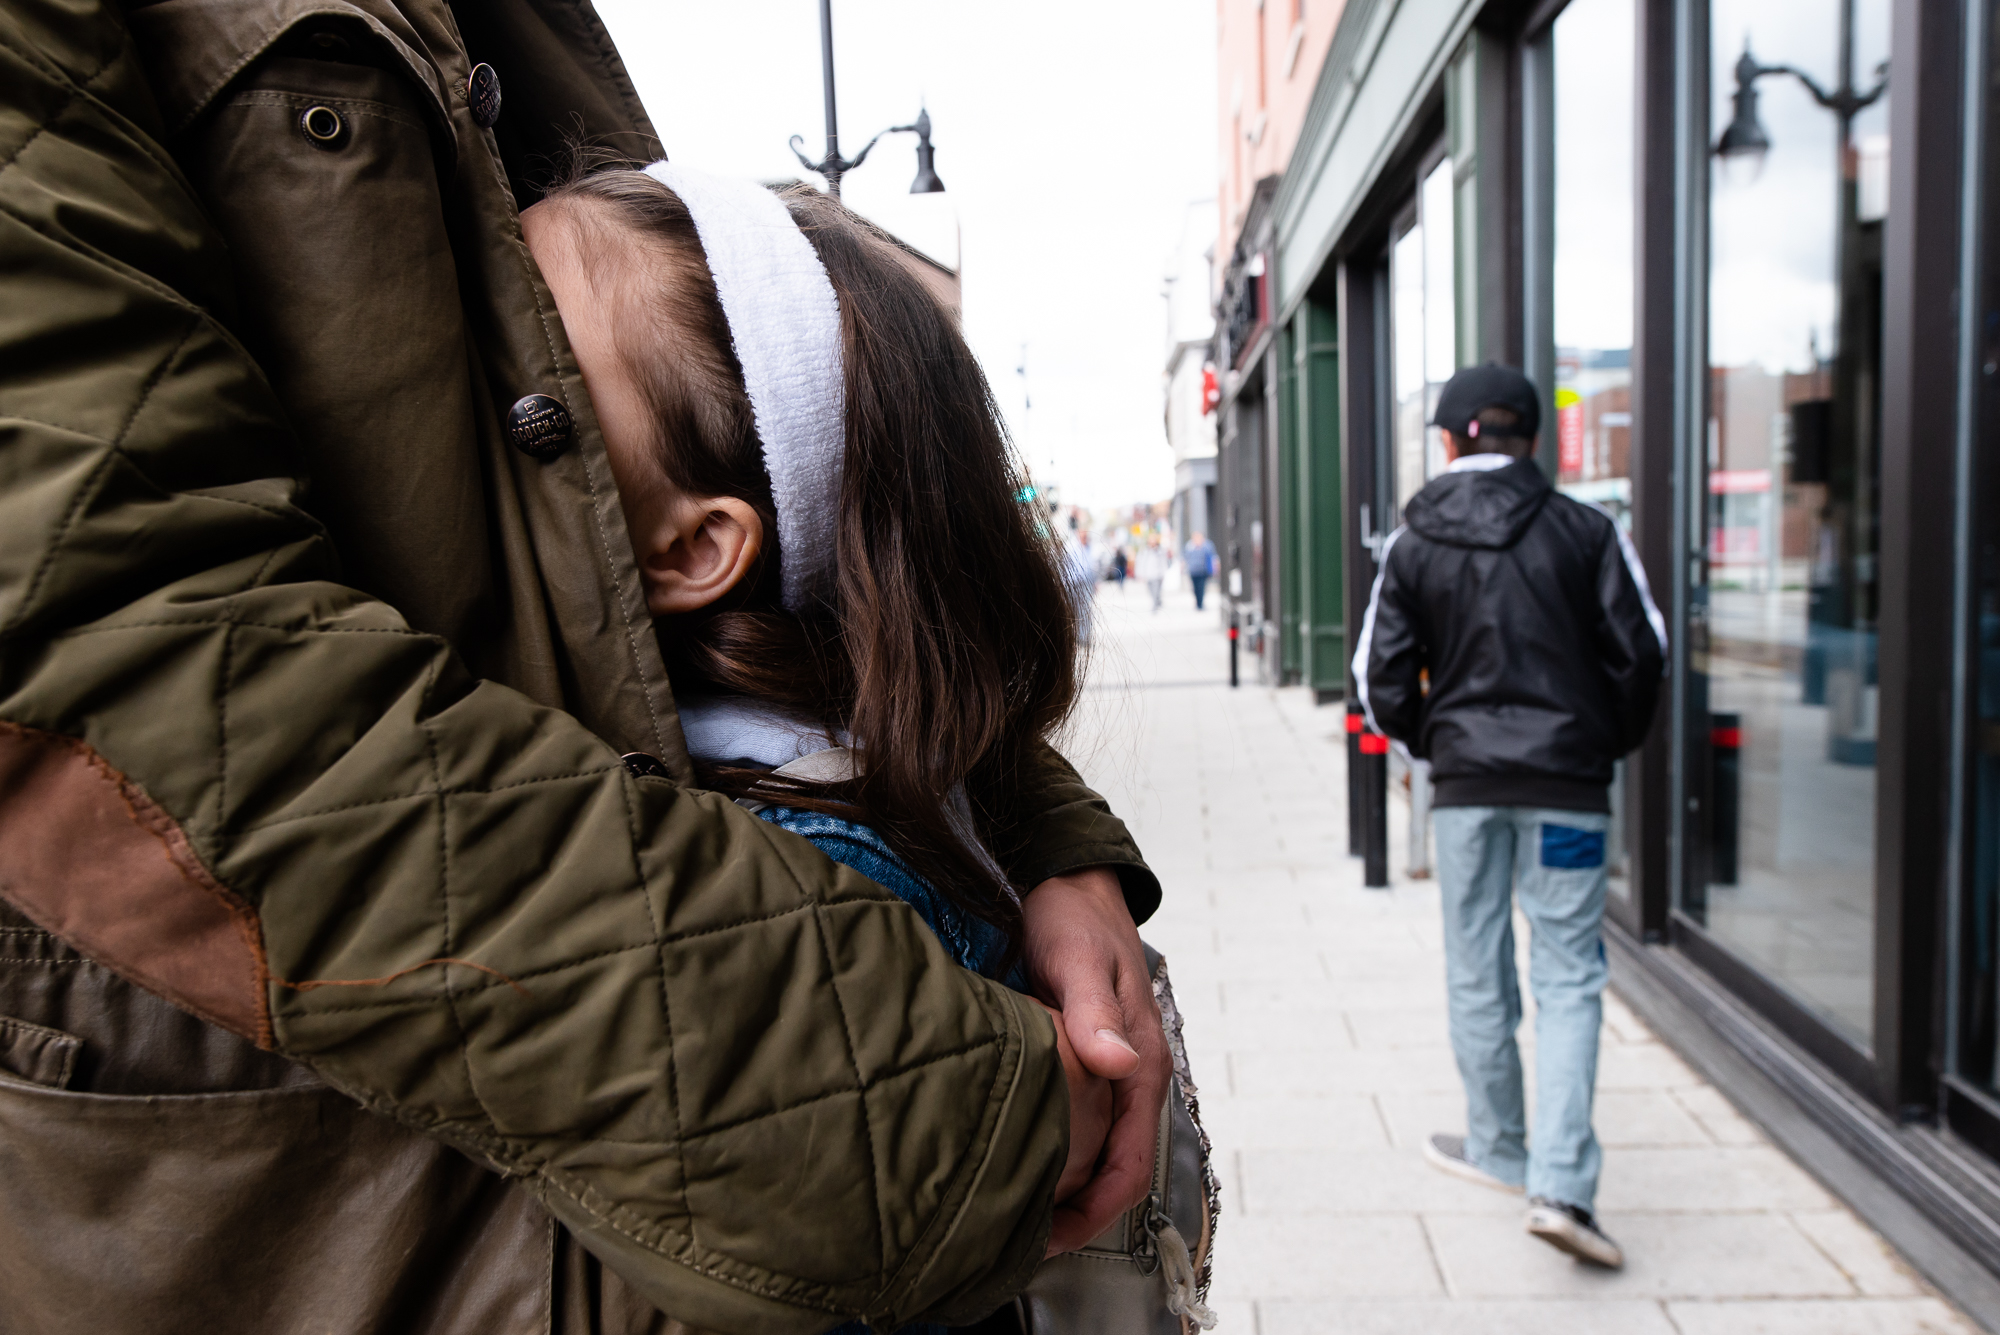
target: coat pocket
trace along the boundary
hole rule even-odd
[[[0,1329],[71,1335],[141,1330],[162,1335],[232,1335],[308,1329],[333,1335],[393,1330],[431,1335],[509,1335],[548,1330],[553,1227],[542,1207],[510,1183],[412,1130],[376,1116],[324,1086],[165,1096],[114,1095],[63,1090],[66,1034],[2,1020],[27,1039],[0,1073]],[[45,1078],[21,1074],[21,1056]]]
[[[52,1089],[66,1089],[74,1074],[82,1044],[80,1039],[63,1031],[0,1015],[0,1076],[8,1076]]]

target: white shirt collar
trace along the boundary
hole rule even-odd
[[[1446,472],[1480,472],[1496,470],[1507,466],[1515,462],[1515,456],[1503,453],[1486,452],[1459,456],[1447,466]]]

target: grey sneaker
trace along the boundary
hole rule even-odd
[[[1524,1186],[1508,1183],[1474,1165],[1466,1155],[1464,1137],[1455,1135],[1432,1134],[1423,1145],[1423,1156],[1430,1165],[1447,1174],[1499,1191],[1516,1195],[1523,1194]]]
[[[1577,1206],[1536,1197],[1531,1199],[1525,1223],[1526,1231],[1580,1260],[1609,1269],[1621,1269],[1624,1261],[1622,1249],[1599,1228],[1590,1210]]]

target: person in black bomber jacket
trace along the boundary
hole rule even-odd
[[[1435,416],[1452,463],[1408,502],[1403,523],[1386,542],[1353,666],[1369,724],[1431,762],[1438,871],[1444,909],[1451,1040],[1468,1101],[1468,1134],[1431,1136],[1426,1159],[1446,1172],[1504,1191],[1529,1193],[1528,1230],[1585,1261],[1616,1268],[1624,1258],[1591,1214],[1602,1156],[1590,1122],[1606,965],[1600,935],[1606,885],[1605,845],[1614,762],[1643,741],[1657,703],[1666,655],[1666,630],[1630,541],[1607,512],[1557,493],[1533,460],[1541,409],[1533,386],[1518,371],[1490,364],[1461,371],[1444,387]],[[1532,1147],[1528,1139],[1516,1032],[1521,1015],[1511,922],[1515,895],[1531,927],[1530,979],[1537,1001],[1537,1107]]]

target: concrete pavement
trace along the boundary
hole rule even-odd
[[[1226,1335],[1495,1335],[1610,1332],[1626,1335],[1973,1335],[1974,1329],[1864,1225],[1688,1067],[1614,996],[1607,999],[1597,1109],[1607,1159],[1599,1206],[1606,1229],[1627,1251],[1628,1268],[1617,1274],[1585,1269],[1521,1231],[1521,1201],[1446,1177],[1423,1165],[1418,1147],[1430,1131],[1463,1131],[1463,1103],[1447,1042],[1436,884],[1402,876],[1403,830],[1392,824],[1392,888],[1369,892],[1346,851],[1343,722],[1339,707],[1314,708],[1308,691],[1257,686],[1226,687],[1226,647],[1212,610],[1197,614],[1183,591],[1154,616],[1142,588],[1101,586],[1090,685],[1067,751],[1128,821],[1166,885],[1166,905],[1142,931],[1169,958],[1224,1189],[1212,1298]],[[1532,1010],[1522,1032],[1525,1061],[1532,1063]]]

